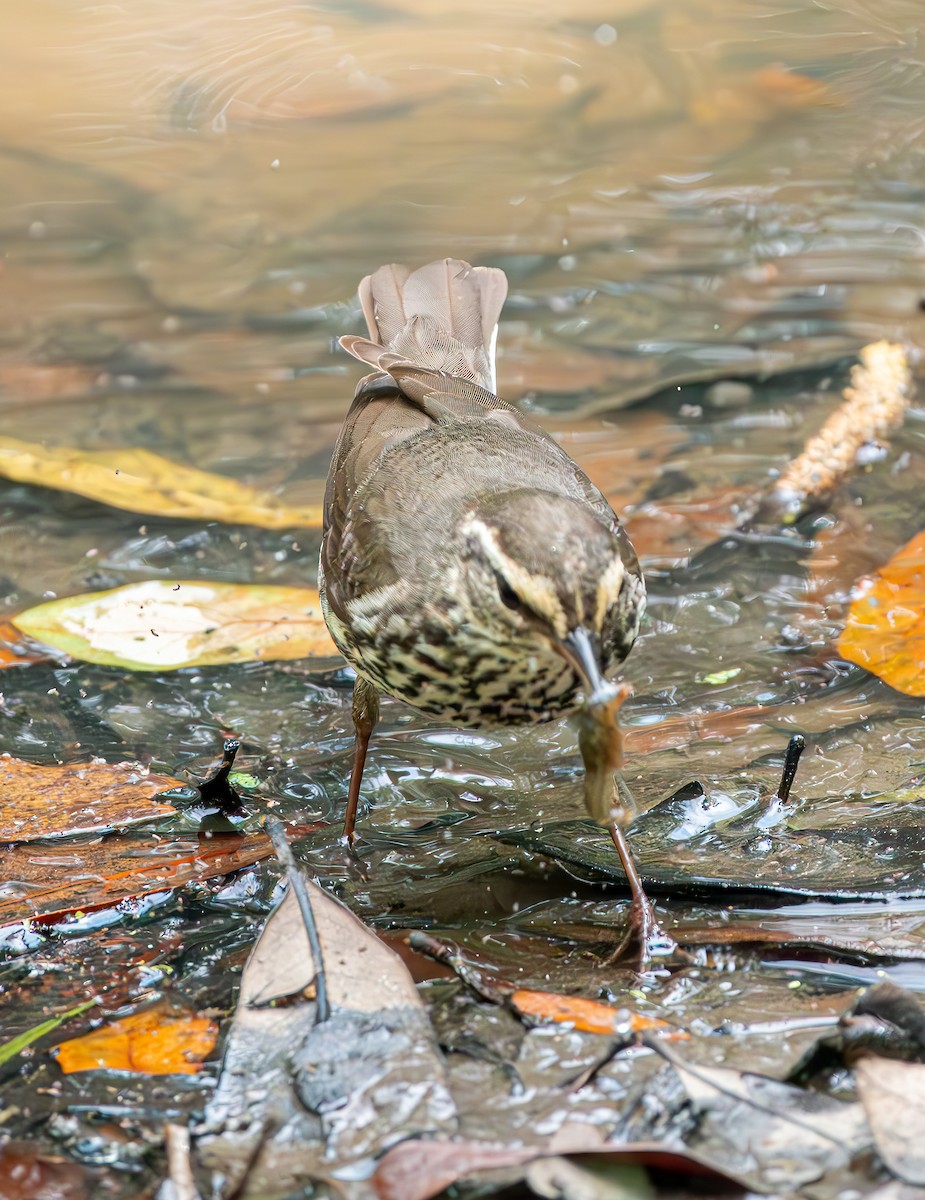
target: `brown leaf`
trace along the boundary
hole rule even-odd
[[[64,1074],[103,1068],[151,1075],[196,1073],[215,1045],[218,1029],[215,1022],[206,1017],[152,1008],[115,1021],[101,1028],[58,1044],[50,1050]]]
[[[845,628],[836,644],[842,657],[874,673],[897,690],[913,696],[925,696],[925,531],[916,536],[893,556],[872,579],[860,581],[857,595],[851,605]]]
[[[730,485],[711,492],[700,491],[682,499],[644,502],[626,516],[624,524],[637,552],[647,563],[665,566],[684,566],[694,553],[736,529],[751,512],[756,500],[756,488],[747,486]]]
[[[855,1067],[858,1094],[873,1132],[878,1152],[888,1167],[895,1175],[911,1184],[925,1185],[925,1141],[922,1136],[925,1125],[925,1065],[883,1058],[871,1055],[860,1058]]]
[[[623,738],[618,722],[619,709],[633,690],[626,684],[603,686],[584,703],[578,717],[579,744],[585,769],[584,782],[584,798],[587,811],[594,820],[603,823],[613,820],[619,803],[614,790],[614,774],[623,763]]]
[[[160,671],[224,663],[339,656],[323,620],[317,590],[306,588],[185,581],[151,580],[105,591],[78,595],[38,605],[12,618],[17,628],[78,660],[136,670]]]
[[[28,842],[44,839],[105,831],[176,815],[172,805],[154,800],[158,794],[188,786],[178,779],[150,774],[147,768],[137,763],[127,762],[110,764],[99,760],[61,765],[35,765],[4,754],[0,756],[0,842]]]
[[[332,1006],[367,1012],[378,1012],[391,1007],[420,1008],[420,999],[410,975],[400,957],[347,908],[318,885],[306,883],[324,957],[329,1000]],[[315,978],[316,970],[297,897],[290,888],[268,919],[242,976],[238,1006],[239,1012],[305,991]]]
[[[28,920],[49,923],[77,911],[87,911],[112,906],[126,900],[226,874],[273,855],[269,838],[261,834],[188,835],[169,840],[153,836],[114,836],[88,844],[43,846],[14,846],[3,854],[3,887],[0,896],[0,924]]]
[[[84,1170],[75,1163],[60,1161],[42,1155],[36,1147],[22,1143],[11,1143],[0,1149],[0,1200],[84,1200],[86,1193]]]
[[[595,1161],[615,1164],[647,1166],[682,1177],[705,1177],[728,1187],[732,1180],[695,1154],[650,1143],[633,1143],[621,1146],[605,1146],[591,1127],[565,1126],[544,1147],[506,1146],[494,1143],[471,1141],[408,1140],[392,1147],[380,1160],[372,1180],[377,1200],[430,1200],[455,1183],[476,1177],[482,1172],[508,1167],[517,1167],[542,1158],[577,1155],[580,1162],[586,1153]]]
[[[728,742],[758,730],[771,719],[772,706],[753,705],[705,712],[695,710],[679,716],[669,717],[652,726],[644,726],[624,731],[624,746],[631,754],[647,754],[666,749],[678,749],[706,739]]]

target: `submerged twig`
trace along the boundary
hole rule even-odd
[[[315,1024],[327,1021],[330,1015],[322,947],[308,892],[291,850],[282,821],[278,817],[269,816],[264,819],[264,827],[272,843],[279,861],[286,867],[289,884],[297,900],[311,950],[315,971]]]
[[[767,520],[776,514],[786,524],[792,524],[810,509],[823,503],[856,465],[858,453],[864,445],[882,438],[901,424],[912,393],[911,371],[907,351],[903,346],[882,340],[864,347],[860,353],[861,362],[852,368],[850,385],[843,390],[843,402],[784,471],[761,506],[759,519]]]
[[[478,997],[492,1004],[505,1005],[516,988],[513,984],[489,981],[477,970],[464,961],[460,952],[423,931],[416,930],[409,933],[408,944],[412,949],[447,967]]]

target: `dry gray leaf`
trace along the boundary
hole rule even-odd
[[[925,1069],[925,1065],[867,1055],[856,1064],[855,1071],[858,1094],[867,1115],[879,1154],[892,1172],[907,1183],[925,1185]]]

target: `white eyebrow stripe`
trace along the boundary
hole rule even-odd
[[[462,527],[462,532],[478,539],[490,564],[507,582],[522,601],[531,609],[548,620],[559,638],[564,638],[568,631],[567,618],[552,581],[545,576],[533,574],[504,553],[499,546],[496,532],[475,516],[470,516]]]

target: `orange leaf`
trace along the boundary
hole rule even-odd
[[[16,666],[56,660],[54,655],[46,649],[33,646],[11,622],[0,621],[0,669]]]
[[[154,835],[111,837],[89,844],[65,844],[42,846],[14,846],[4,852],[0,904],[0,923],[29,920],[51,922],[77,910],[88,911],[113,906],[127,900],[233,872],[273,854],[270,840],[264,833],[235,834],[183,835],[171,840]]]
[[[150,1074],[196,1073],[214,1046],[217,1035],[217,1025],[209,1018],[183,1013],[179,1014],[153,1008],[118,1020],[104,1027],[52,1047],[51,1052],[65,1074],[102,1068]]]
[[[146,767],[133,762],[111,763],[96,761],[57,765],[35,765],[4,754],[0,756],[0,842],[27,842],[52,837],[104,831],[176,815],[171,805],[154,800],[158,794],[188,786],[178,779],[150,774]]]
[[[851,604],[845,628],[838,641],[838,650],[842,657],[874,673],[895,689],[913,696],[925,696],[925,531],[917,535],[890,559],[873,578],[861,582],[858,594]]]
[[[642,1015],[623,1008],[617,1009],[602,1003],[581,998],[519,988],[513,994],[510,1001],[516,1012],[521,1016],[537,1020],[568,1024],[582,1032],[606,1034],[653,1032],[668,1032],[676,1039],[689,1036],[659,1019]]]

